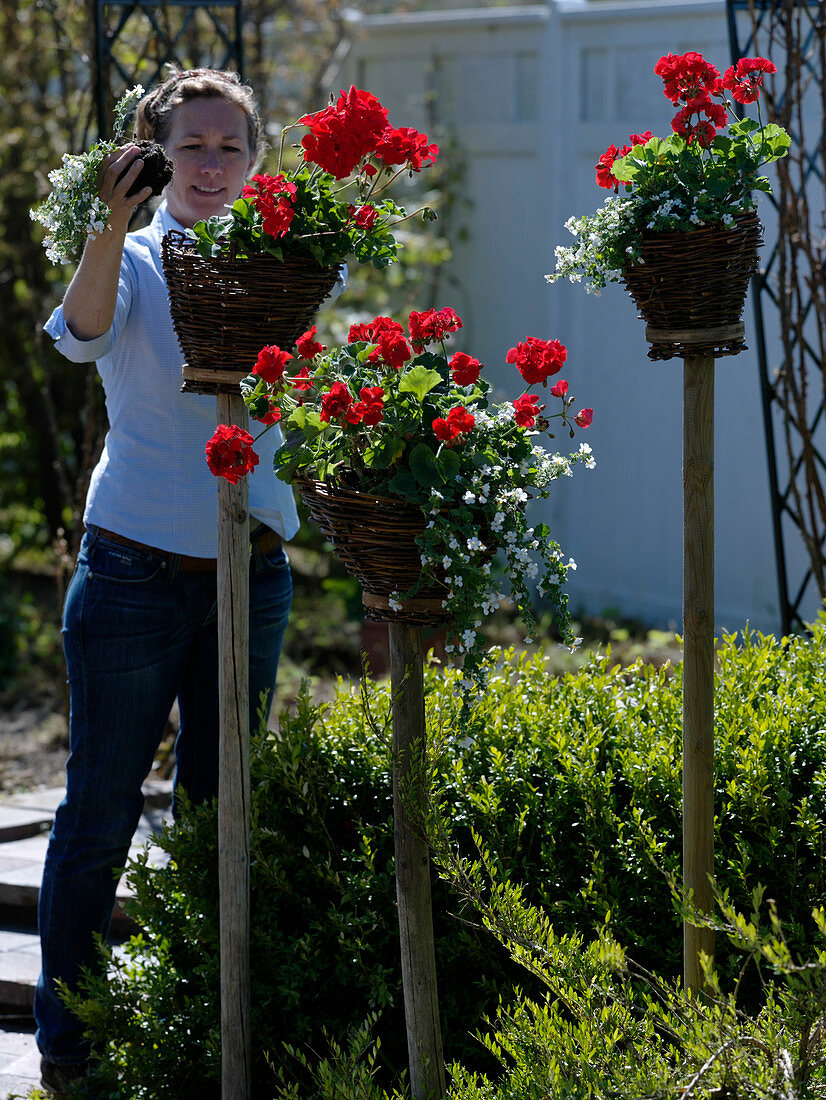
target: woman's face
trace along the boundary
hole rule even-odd
[[[199,220],[226,213],[225,207],[234,203],[254,163],[254,153],[249,149],[246,116],[242,108],[219,97],[199,97],[178,105],[172,113],[170,133],[164,144],[167,153],[174,163],[174,178],[165,191],[170,213],[183,227],[191,227]]]

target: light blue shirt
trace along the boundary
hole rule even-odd
[[[172,324],[161,260],[161,240],[170,229],[183,229],[170,215],[164,201],[148,227],[126,236],[114,321],[108,332],[92,340],[78,340],[67,327],[60,305],[44,327],[63,355],[77,364],[95,361],[104,386],[109,428],[101,458],[93,472],[83,520],[162,550],[199,557],[216,557],[217,534],[217,485],[206,463],[205,446],[216,428],[216,398],[181,392],[183,356]],[[299,528],[292,489],[274,476],[272,455],[283,440],[277,424],[254,444],[261,463],[249,474],[250,514],[289,541]],[[255,437],[264,427],[254,420],[249,431]]]

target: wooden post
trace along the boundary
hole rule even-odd
[[[714,358],[706,354],[684,358],[683,457],[684,525],[683,620],[684,653],[683,668],[683,881],[685,890],[692,890],[694,903],[700,911],[710,912],[713,904],[714,838],[713,775],[714,665]],[[699,952],[714,956],[713,931],[684,922],[684,982],[686,989],[699,990],[704,984]]]
[[[424,795],[426,748],[421,627],[392,621],[389,626],[393,733],[394,772],[393,779],[395,858],[404,1001],[410,1070],[412,1100],[441,1100],[446,1091],[438,1004],[430,880],[430,862],[427,844],[414,832],[410,810]]]
[[[222,1100],[250,1100],[252,1041],[250,1019],[249,905],[249,542],[248,481],[244,476],[234,485],[222,478],[218,478],[218,619],[220,718],[218,841],[220,912],[222,1080]],[[218,422],[248,428],[247,408],[239,394],[217,394]]]

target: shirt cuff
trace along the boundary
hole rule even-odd
[[[64,318],[62,305],[59,305],[44,326],[44,331],[54,339],[56,348],[70,361],[80,363],[88,363],[96,361],[110,349],[111,343],[111,328],[105,333],[90,340],[82,340],[76,337],[70,330]]]

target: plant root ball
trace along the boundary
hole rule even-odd
[[[135,195],[147,186],[151,186],[153,195],[160,195],[173,176],[173,164],[166,154],[162,146],[154,142],[146,140],[134,142],[140,149],[140,154],[143,164],[139,174],[127,193],[127,197]],[[128,169],[121,173],[120,179]]]

